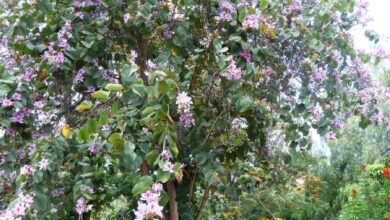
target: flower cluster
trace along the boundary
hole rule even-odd
[[[242,76],[242,70],[236,66],[236,63],[234,59],[230,60],[229,65],[225,71],[226,77],[229,80],[240,80]]]
[[[50,64],[54,66],[52,67],[58,68],[60,64],[64,63],[65,61],[64,50],[66,50],[69,46],[68,42],[69,38],[72,38],[72,34],[71,32],[72,28],[71,21],[68,20],[63,27],[58,33],[58,45],[60,49],[57,51],[54,47],[54,42],[50,42],[48,48],[48,50],[42,55],[42,59],[47,61]]]
[[[33,195],[29,194],[23,195],[25,194],[20,194],[15,203],[12,207],[3,212],[4,211],[0,211],[0,219],[5,220],[21,219],[21,218],[27,214],[28,209],[30,209],[33,202]]]
[[[326,72],[322,69],[324,68],[319,68],[310,76],[310,80],[320,82],[324,81],[326,77]]]
[[[101,2],[101,0],[86,0],[82,1],[75,1],[71,3],[72,7],[78,8],[82,8],[92,5],[92,6],[96,6],[100,4]]]
[[[259,29],[260,25],[259,26],[260,16],[260,12],[256,12],[256,14],[252,14],[245,17],[247,18],[243,21],[242,25],[244,28],[255,29],[255,30]]]
[[[193,103],[191,99],[186,92],[180,92],[176,98],[177,110],[180,115],[179,121],[183,123],[185,128],[189,128],[195,125],[195,120],[190,112],[191,108],[191,106]]]
[[[225,0],[221,0],[219,4],[220,7],[217,10],[218,13],[217,20],[224,21],[231,21],[232,19],[232,15],[234,8],[234,7],[230,2]]]
[[[162,184],[158,183],[157,183],[152,186],[151,190],[148,191],[142,194],[140,200],[138,204],[137,210],[133,211],[136,217],[135,219],[138,220],[151,219],[157,217],[163,218],[163,207],[159,205],[160,195],[163,189],[163,188]]]
[[[15,111],[12,115],[10,119],[11,119],[11,122],[16,123],[24,124],[22,123],[24,123],[24,117],[26,117],[31,111],[30,109],[26,108],[20,108],[22,109],[18,109],[16,112]]]
[[[92,210],[93,205],[88,205],[86,199],[85,201],[84,197],[80,197],[77,202],[75,208],[75,209],[78,214],[78,215],[82,215],[82,214],[90,211],[91,210]]]
[[[240,132],[240,131],[248,128],[247,120],[245,118],[239,117],[241,118],[234,118],[232,122],[232,127],[231,129],[232,133],[236,134]]]
[[[252,57],[250,52],[242,51],[240,51],[239,55],[243,58],[244,58],[247,63],[249,63],[251,61]]]

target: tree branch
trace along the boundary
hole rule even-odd
[[[200,220],[201,218],[208,201],[210,189],[211,188],[211,184],[208,184],[205,189],[204,192],[201,204],[198,211],[196,216],[195,219],[196,220]]]

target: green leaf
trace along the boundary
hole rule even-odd
[[[145,94],[145,88],[143,84],[134,84],[132,87],[132,91],[139,96],[143,97]]]
[[[98,91],[97,91],[91,94],[92,97],[98,99],[107,100],[109,96],[109,92],[101,90],[100,90]]]
[[[109,123],[109,113],[107,109],[105,112],[104,110],[101,114],[100,112],[99,120],[98,121],[99,125],[104,125]]]
[[[122,74],[127,77],[129,76],[133,73],[137,71],[138,67],[137,65],[133,64],[131,66],[127,64],[125,64],[124,66],[123,64],[122,70]]]
[[[170,89],[170,85],[164,80],[160,81],[159,80],[157,87],[158,85],[158,90],[160,93],[165,95],[168,94],[168,93]]]
[[[132,189],[132,193],[135,195],[137,195],[145,192],[150,189],[150,188],[153,183],[153,178],[150,176],[142,176],[137,182]]]
[[[146,155],[146,159],[148,163],[149,166],[150,164],[150,166],[154,164],[156,164],[156,163],[158,160],[159,156],[159,152],[157,150],[153,150],[151,151]]]
[[[4,96],[7,95],[7,94],[11,89],[8,85],[4,84],[0,84],[0,96]]]
[[[240,42],[241,41],[241,37],[236,35],[232,35],[229,37],[229,41],[236,42]]]
[[[124,152],[126,155],[132,155],[134,152],[135,146],[133,142],[129,140],[127,140],[125,145]]]
[[[239,12],[239,18],[238,18],[241,23],[245,20],[247,13],[246,15],[246,10],[245,9],[241,9]]]
[[[114,84],[110,83],[106,85],[105,89],[109,91],[118,91],[123,90],[123,86],[120,84]]]
[[[239,100],[238,104],[239,102],[239,112],[241,113],[247,111],[252,104],[253,102],[252,98],[247,96],[248,97],[245,97],[240,100]]]
[[[176,144],[171,144],[169,145],[168,146],[168,147],[173,157],[177,157],[179,153],[179,152],[178,148]]]
[[[91,132],[92,134],[98,132],[98,123],[96,119],[91,119],[90,121],[89,119],[86,126],[90,134]]]
[[[54,8],[53,7],[52,4],[48,1],[50,0],[39,0],[37,3],[37,8],[41,11],[45,11],[43,12],[50,11]]]
[[[268,7],[268,3],[267,0],[261,0],[260,7],[263,11],[265,9]]]
[[[86,48],[90,49],[93,45],[95,43],[93,40],[91,41],[86,42],[88,41],[81,41],[81,42]]]
[[[87,127],[83,127],[79,129],[77,133],[77,139],[81,144],[81,142],[85,142],[89,140],[90,134]]]
[[[167,182],[170,178],[171,177],[171,173],[170,172],[166,172],[164,171],[158,170],[156,176],[158,182],[162,182],[163,183]]]
[[[123,141],[122,137],[119,133],[115,133],[111,135],[110,136],[108,139],[109,143],[112,144],[117,152],[122,153],[124,152],[124,139]]]

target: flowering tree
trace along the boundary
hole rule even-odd
[[[106,216],[108,210],[114,210],[116,215],[138,219],[159,218],[180,219],[201,219],[212,191],[231,183],[230,178],[232,162],[239,158],[244,160],[249,153],[266,160],[274,129],[282,132],[284,142],[293,148],[304,150],[309,146],[308,135],[311,128],[330,139],[335,139],[343,127],[343,120],[351,114],[361,115],[361,126],[385,121],[372,98],[373,93],[378,92],[371,80],[369,70],[365,65],[372,57],[354,51],[348,29],[362,21],[366,5],[348,0],[330,1],[266,1],[184,0],[168,1],[146,0],[133,1],[127,0],[26,0],[22,1],[7,0],[0,2],[1,24],[0,125],[5,133],[0,140],[1,218],[10,219],[21,217],[68,219],[73,216],[82,219]],[[380,53],[373,58],[387,57],[385,53]],[[202,194],[200,198],[194,195],[198,192]]]

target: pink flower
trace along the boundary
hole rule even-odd
[[[330,140],[336,140],[336,135],[332,130],[328,130],[327,135],[326,133],[326,138]]]
[[[163,171],[173,173],[174,164],[169,161],[167,161],[164,166]]]
[[[12,96],[12,99],[16,101],[18,101],[22,100],[22,97],[20,93],[15,92]]]
[[[126,13],[123,18],[124,18],[124,23],[127,23],[131,18],[130,14],[128,13]]]
[[[33,167],[32,169],[32,167],[28,165],[25,165],[21,168],[20,173],[22,175],[29,175],[34,173],[35,171]]]
[[[75,209],[78,214],[78,215],[82,215],[83,213],[88,212],[91,210],[92,210],[93,205],[87,205],[87,203],[83,197],[82,197],[80,198],[79,198],[76,204]]]
[[[10,100],[6,98],[5,97],[2,101],[2,106],[5,107],[11,107],[13,104],[14,103]]]

